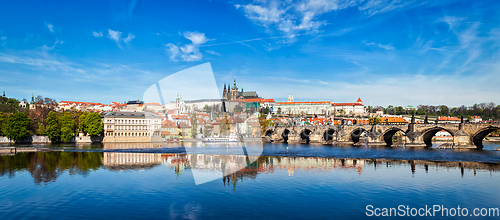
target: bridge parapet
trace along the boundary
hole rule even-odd
[[[398,131],[402,131],[405,135],[405,147],[428,147],[432,146],[432,139],[437,132],[444,130],[450,133],[453,137],[454,148],[481,148],[483,139],[486,135],[495,130],[500,128],[500,123],[472,123],[446,124],[442,124],[406,124],[396,125],[388,124],[366,125],[340,125],[294,126],[280,126],[269,128],[265,135],[270,137],[271,141],[278,142],[287,142],[292,143],[307,142],[325,143],[329,144],[334,142],[338,145],[352,145],[357,143],[364,145],[361,135],[366,132],[367,145],[392,145],[392,138]]]

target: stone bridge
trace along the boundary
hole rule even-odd
[[[331,144],[334,142],[338,145],[364,145],[366,140],[366,145],[387,145],[391,146],[393,138],[396,132],[401,131],[405,134],[405,147],[428,147],[432,146],[432,139],[435,134],[442,130],[449,132],[453,137],[453,148],[483,148],[482,141],[487,134],[500,128],[500,123],[468,123],[446,124],[416,124],[413,122],[409,124],[396,125],[386,124],[364,125],[333,125],[299,126],[283,126],[267,127],[265,134],[265,139],[272,142],[303,143],[316,143]],[[365,138],[361,138],[363,133]]]

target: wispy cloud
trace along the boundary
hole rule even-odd
[[[383,49],[389,51],[395,50],[395,48],[390,44],[385,45],[380,43],[370,42],[364,41],[362,42],[368,46],[375,46]]]
[[[381,13],[383,13],[408,6],[413,5],[416,1],[401,2],[400,0],[371,0],[367,1],[359,0],[347,0],[343,1],[333,0],[306,0],[302,1],[284,0],[269,0],[265,1],[254,1],[253,3],[244,5],[236,4],[235,6],[238,10],[242,10],[247,18],[259,25],[270,29],[275,28],[288,37],[293,38],[299,33],[313,34],[318,33],[320,28],[329,22],[319,19],[322,15],[333,11],[337,11],[352,7],[357,6],[359,11],[370,16]]]
[[[413,5],[417,5],[418,1],[416,0],[411,1],[391,0],[370,0],[365,3],[366,4],[361,4],[358,8],[360,11],[370,16],[377,14],[388,12],[397,9]],[[426,2],[420,1],[422,5]],[[362,2],[364,1],[360,1],[360,3]]]
[[[47,24],[47,27],[50,31],[51,32],[53,33],[54,32],[54,28],[52,24]]]
[[[85,73],[85,71],[81,69],[73,67],[74,64],[67,62],[63,62],[58,59],[53,55],[46,52],[48,47],[45,45],[39,50],[34,50],[28,51],[18,55],[10,54],[0,53],[0,62],[3,63],[18,64],[32,67],[38,70],[51,71],[54,73],[58,73],[68,75],[77,76],[80,74]]]
[[[209,40],[204,33],[194,32],[183,32],[183,37],[190,40],[193,43],[182,46],[175,45],[171,43],[165,44],[166,50],[169,55],[170,59],[175,61],[179,60],[186,61],[198,61],[202,59],[202,54],[199,49],[200,46],[205,43]]]
[[[128,44],[131,40],[135,38],[136,37],[132,34],[130,32],[126,38],[122,38],[122,32],[118,31],[115,31],[111,29],[108,29],[108,38],[112,40],[117,44],[119,48],[123,50],[122,42],[126,44]],[[94,35],[95,37],[95,34]]]
[[[458,26],[460,23],[460,22],[465,20],[467,18],[452,16],[445,16],[443,17],[438,19],[438,22],[443,22],[447,24],[448,24],[450,30],[454,27]]]
[[[94,30],[93,35],[95,37],[103,37],[103,33],[101,32],[95,32]]]

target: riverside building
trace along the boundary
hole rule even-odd
[[[161,142],[161,117],[150,112],[127,112],[121,111],[119,112],[109,112],[105,114],[103,119],[104,129],[104,136],[103,143],[124,142]]]

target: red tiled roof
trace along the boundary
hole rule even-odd
[[[362,102],[362,101],[359,97],[356,102]]]
[[[104,105],[100,103],[87,102],[83,102],[71,101],[60,101],[59,104],[71,104],[86,105]]]
[[[333,103],[332,106],[363,106],[362,104],[358,103]]]
[[[253,98],[255,99],[244,99],[244,101],[249,102],[261,102],[259,103],[269,102],[273,103],[276,101],[273,99],[257,98]]]
[[[462,120],[456,117],[448,117],[442,116],[437,120],[442,121],[460,121]]]
[[[388,120],[387,123],[407,123],[409,122],[404,119],[405,118],[397,117],[381,117],[380,119],[382,123],[386,123],[386,119]]]
[[[172,119],[177,119],[181,120],[185,119],[185,120],[189,119],[189,117],[185,115],[172,115],[172,117],[171,115]]]
[[[176,127],[176,124],[173,122],[169,120],[165,120],[161,123],[162,127]]]
[[[331,104],[331,102],[329,101],[317,101],[315,102],[279,102],[275,104],[280,105],[296,104]]]

